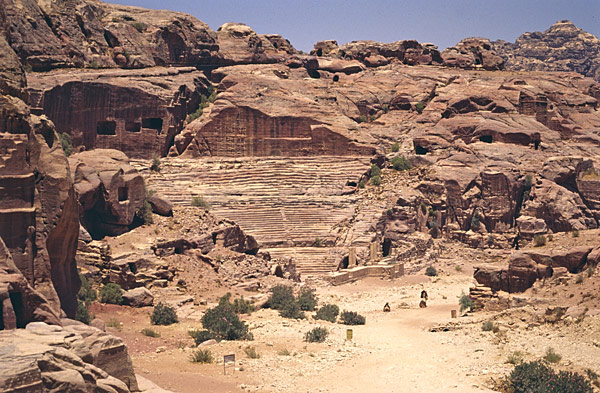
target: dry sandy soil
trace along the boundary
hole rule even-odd
[[[214,364],[196,364],[188,361],[195,344],[186,331],[201,327],[200,320],[204,310],[214,304],[216,295],[205,305],[189,303],[178,309],[180,323],[166,327],[149,325],[150,309],[132,309],[125,307],[95,305],[93,311],[111,325],[107,330],[126,339],[137,373],[174,392],[426,392],[491,392],[493,382],[513,369],[506,359],[516,351],[520,351],[525,360],[540,359],[550,346],[563,357],[557,367],[580,371],[588,368],[600,373],[600,315],[577,319],[569,318],[555,324],[541,324],[532,319],[532,315],[543,313],[547,305],[528,306],[499,313],[479,312],[451,319],[451,310],[457,309],[458,299],[473,283],[471,266],[464,266],[460,271],[448,268],[437,277],[431,278],[421,274],[403,277],[394,281],[371,279],[335,287],[320,284],[317,288],[320,303],[336,303],[342,309],[357,311],[367,318],[366,326],[353,326],[353,340],[345,340],[348,326],[313,320],[310,314],[306,320],[282,319],[274,310],[262,309],[244,317],[249,324],[255,339],[250,342],[222,342],[208,346],[216,360]],[[330,334],[324,343],[307,343],[303,341],[304,333],[316,325],[326,327]],[[227,368],[227,375],[223,375],[223,354],[236,354],[236,366]],[[494,320],[500,329],[497,333],[481,331],[482,322]],[[424,288],[429,292],[428,308],[418,308],[420,291]],[[162,335],[158,338],[145,337],[139,331],[150,326]],[[261,356],[257,359],[247,358],[244,349],[252,345]],[[530,297],[545,291],[541,284],[521,296]],[[597,288],[599,273],[585,279],[593,289]],[[393,310],[384,314],[381,309],[387,301]]]

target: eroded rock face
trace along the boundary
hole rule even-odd
[[[0,75],[9,75],[10,82],[0,83],[0,171],[0,234],[18,270],[49,304],[57,315],[61,309],[71,316],[76,312],[75,296],[80,286],[76,271],[75,254],[78,232],[78,208],[69,171],[69,167],[53,125],[46,117],[31,114],[27,105],[19,97],[27,97],[23,82],[24,77],[21,69],[16,67],[16,55],[7,48],[4,38],[0,36],[0,47],[7,49],[2,56],[8,61],[0,63]]]
[[[31,323],[24,329],[0,332],[0,388],[7,391],[69,391],[86,392],[111,391],[124,392],[137,391],[138,387],[131,361],[122,339],[107,334],[95,328],[74,321],[64,320],[65,327],[51,326],[44,323]]]
[[[99,72],[88,72],[72,70],[47,74],[33,73],[28,75],[31,104],[50,118],[55,124],[58,131],[68,133],[75,147],[81,149],[108,148],[121,150],[132,157],[149,159],[156,155],[165,156],[175,137],[182,130],[187,115],[197,110],[202,95],[208,96],[208,82],[202,73],[193,68],[165,68],[159,67],[145,70],[110,70]]]
[[[578,28],[571,21],[563,20],[554,24],[544,32],[525,33],[518,38],[514,44],[503,41],[494,41],[492,47],[505,61],[505,65],[507,69],[523,71],[574,71],[600,81],[600,41],[597,37]]]
[[[88,67],[93,68],[115,67],[136,68],[156,66],[210,64],[217,61],[218,44],[216,35],[206,24],[186,14],[174,12],[143,9],[85,0],[74,0],[55,2],[22,1],[11,0],[4,2],[0,15],[0,20],[12,46],[23,64],[38,72],[58,68]]]
[[[492,48],[492,44],[488,39],[476,37],[478,38],[467,38],[462,40],[453,47],[448,48],[443,51],[441,55],[445,66],[465,68],[471,68],[480,67],[486,70],[500,70],[504,68],[504,59],[496,54]]]
[[[100,238],[106,235],[120,235],[140,223],[136,221],[136,214],[143,206],[145,198],[145,190],[143,177],[129,164],[129,160],[125,154],[117,150],[105,149],[97,149],[70,155],[69,160],[72,170],[73,182],[82,208],[81,219],[84,226],[93,238]]]

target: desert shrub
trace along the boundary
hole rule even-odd
[[[304,319],[306,315],[302,311],[300,305],[295,299],[294,301],[284,304],[283,308],[279,309],[279,315],[282,317],[292,319]]]
[[[203,197],[199,196],[194,196],[191,201],[191,206],[205,208],[203,209],[208,210],[210,209],[210,205]]]
[[[474,307],[474,303],[470,296],[463,293],[459,299],[460,312],[462,312],[466,310],[468,311],[472,311]]]
[[[548,234],[547,237],[548,242],[552,242],[553,240],[553,234]]]
[[[150,328],[145,328],[141,330],[141,333],[145,336],[151,337],[155,338],[160,337],[160,333]]]
[[[462,272],[463,270],[462,266],[458,265],[454,265],[456,266],[454,268],[456,272]]]
[[[357,120],[358,123],[363,123],[368,121],[368,119],[366,115],[360,115]]]
[[[408,159],[403,156],[397,156],[393,158],[392,157],[391,163],[393,167],[396,171],[401,171],[408,170],[412,168],[412,165]]]
[[[211,351],[207,349],[196,349],[198,350],[193,351],[190,356],[190,361],[194,363],[198,363],[209,364],[213,362],[213,357]]]
[[[280,350],[276,353],[280,356],[291,356],[291,352],[286,348],[284,348]]]
[[[87,306],[97,298],[97,294],[96,290],[92,288],[87,278],[79,272],[79,277],[81,282],[81,286],[79,291],[77,295],[78,300],[84,302]]]
[[[583,376],[577,373],[565,371],[561,371],[557,374],[548,365],[541,361],[536,361],[519,364],[515,367],[509,376],[508,380],[510,391],[517,393],[592,393],[593,389],[589,381]]]
[[[370,183],[375,186],[380,186],[382,181],[380,176],[379,175],[375,175],[377,176],[373,176],[370,180]]]
[[[523,354],[521,351],[514,351],[513,353],[509,355],[506,362],[514,365],[518,365],[522,363],[524,355]]]
[[[106,322],[106,327],[111,327],[116,329],[120,331],[122,328],[122,323],[117,320],[117,319],[113,317],[114,318],[110,318],[108,322]]]
[[[586,271],[587,273],[587,277],[592,277],[595,273],[595,267],[591,265],[590,265]]]
[[[377,165],[373,164],[372,164],[370,168],[370,173],[369,171],[370,177],[380,176],[381,172],[381,170]]]
[[[328,330],[322,327],[316,327],[305,333],[304,341],[309,342],[318,342],[320,343],[325,341],[328,335]]]
[[[139,22],[134,22],[132,25],[137,31],[141,33],[142,32],[145,30],[145,25],[143,23]]]
[[[554,349],[549,347],[546,351],[545,355],[543,358],[546,362],[551,363],[559,363],[562,358],[562,356],[555,352]]]
[[[202,324],[205,329],[214,334],[217,338],[229,340],[252,340],[252,335],[248,330],[248,326],[242,321],[241,321],[229,302],[224,301],[220,301],[216,307],[208,309],[201,319]]]
[[[62,148],[66,156],[68,157],[72,154],[72,150],[73,150],[71,138],[69,134],[65,133],[60,133],[59,135],[59,139],[61,143]]]
[[[244,348],[244,351],[248,358],[255,359],[257,359],[261,357],[261,356],[258,352],[255,347],[251,346],[248,346]]]
[[[536,234],[534,237],[534,246],[537,247],[545,246],[546,244],[546,238],[544,235],[540,234]]]
[[[314,311],[317,305],[317,300],[316,293],[315,289],[307,287],[303,287],[300,291],[298,295],[297,300],[299,306],[301,310],[306,311]]]
[[[279,310],[283,308],[287,304],[295,301],[293,290],[291,286],[281,285],[276,285],[271,290],[271,294],[268,301],[269,308]]]
[[[154,325],[169,325],[179,322],[174,308],[163,303],[158,303],[155,307],[151,316],[151,323]]]
[[[339,306],[332,304],[325,304],[316,311],[315,319],[328,321],[335,323],[339,312]]]
[[[397,142],[391,145],[391,152],[398,152],[399,150],[399,145]]]
[[[434,277],[438,275],[438,273],[434,266],[429,266],[426,268],[425,275],[427,276]]]
[[[341,317],[341,322],[345,325],[364,325],[366,321],[366,318],[356,312],[350,311],[343,311],[341,314],[340,319]]]
[[[314,247],[322,247],[323,245],[323,244],[322,240],[318,237],[316,237],[313,242],[312,245]]]
[[[100,301],[103,303],[118,304],[122,304],[122,289],[118,284],[114,283],[110,283],[105,285],[101,288],[99,293],[100,297]]]
[[[479,229],[480,225],[480,218],[478,214],[476,213],[472,216],[471,223],[471,228],[475,230]]]
[[[85,324],[89,324],[91,320],[91,317],[86,305],[83,301],[79,300],[78,300],[77,304],[77,308],[75,316],[75,320],[79,321]]]
[[[161,162],[159,157],[158,155],[154,155],[152,161],[150,168],[151,171],[156,172],[160,172],[160,166]]]
[[[359,185],[358,183],[358,187],[362,189],[363,188],[365,187],[365,183],[364,180],[360,180]]]
[[[145,200],[140,208],[136,213],[136,217],[138,221],[144,224],[152,224],[153,222],[153,216],[152,207],[148,201],[149,200]]]
[[[424,103],[420,101],[415,104],[415,110],[420,114],[422,113],[425,107]]]
[[[187,332],[194,341],[196,345],[198,345],[208,340],[215,339],[217,338],[215,334],[207,330],[192,329]]]
[[[500,330],[498,325],[493,323],[492,321],[487,321],[482,324],[482,331],[488,332],[491,331],[495,333],[498,333],[499,331]]]
[[[242,297],[238,298],[239,299],[234,299],[232,306],[233,310],[238,314],[246,314],[250,315],[254,310],[255,312],[255,307],[249,300],[245,300],[242,295]]]
[[[100,66],[97,61],[95,61],[95,60],[91,62],[89,66],[91,67],[89,68],[95,69],[99,69],[100,67]]]
[[[572,237],[577,238],[578,238],[580,234],[578,230],[573,230],[572,233]]]
[[[578,284],[582,284],[584,282],[584,278],[583,274],[579,273],[576,277],[575,283]]]

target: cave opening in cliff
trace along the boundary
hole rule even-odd
[[[120,202],[129,200],[128,199],[128,191],[127,187],[119,187],[118,190],[118,201]]]
[[[140,122],[126,121],[125,126],[125,130],[129,132],[140,132],[141,130],[141,126]]]
[[[392,244],[391,239],[387,238],[384,238],[382,246],[382,253],[383,257],[386,257],[390,255],[391,254]]]
[[[100,135],[116,135],[116,122],[114,121],[98,121],[97,124],[97,134]]]
[[[142,121],[142,128],[155,130],[160,134],[162,130],[163,122],[164,121],[160,118],[143,118]]]
[[[491,135],[483,135],[479,137],[479,139],[480,141],[486,143],[492,143],[493,141],[493,139]]]
[[[415,153],[418,155],[426,155],[429,151],[429,150],[421,146],[417,145],[416,147],[415,145]]]
[[[340,262],[338,266],[338,270],[343,269],[348,269],[349,265],[349,256],[345,255],[343,258]]]
[[[316,53],[318,57],[319,55],[319,57],[323,56],[323,52],[321,48],[319,48]]]
[[[539,149],[540,141],[541,140],[535,140],[534,143],[534,149],[537,150]]]
[[[24,316],[23,301],[21,292],[10,292],[9,295],[16,319],[16,324],[17,328],[25,328],[26,322]]]

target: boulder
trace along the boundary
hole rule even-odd
[[[152,195],[146,199],[150,204],[154,213],[164,216],[173,216],[173,204],[169,200],[164,197],[156,195]]]
[[[516,221],[520,236],[526,239],[533,239],[534,236],[538,234],[543,234],[547,232],[547,227],[545,221],[542,219],[537,218],[528,216],[519,216]]]
[[[137,170],[130,165],[127,156],[120,151],[108,149],[98,149],[70,155],[69,160],[72,169],[71,172],[79,200],[82,207],[81,222],[95,240],[106,235],[119,235],[129,230],[140,223],[136,215],[143,206],[145,198],[144,180]]]
[[[123,295],[124,304],[128,305],[132,307],[145,307],[153,305],[154,298],[148,289],[141,287],[124,292]]]

